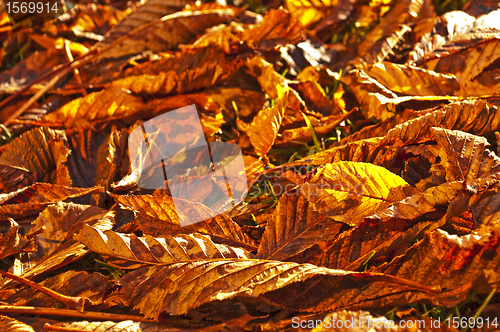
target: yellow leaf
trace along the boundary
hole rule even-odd
[[[418,192],[400,177],[390,172],[386,168],[365,163],[349,162],[342,161],[329,164],[319,170],[312,179],[301,187],[301,191],[313,205],[315,210],[350,225],[356,225],[369,215],[388,206],[392,203],[403,199]]]

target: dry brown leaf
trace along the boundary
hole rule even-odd
[[[454,130],[460,130],[477,135],[486,135],[500,128],[500,116],[497,110],[497,106],[482,99],[466,100],[449,104],[414,119],[410,119],[400,124],[389,130],[385,136],[387,140],[393,144],[400,142],[407,144],[422,143],[434,138],[431,132],[431,127],[437,127]]]
[[[50,255],[60,248],[63,243],[68,240],[71,242],[72,236],[87,223],[95,223],[102,219],[111,220],[112,215],[108,215],[107,211],[103,209],[91,206],[64,203],[60,202],[49,206],[43,211],[33,223],[33,226],[36,230],[41,229],[42,233],[35,236],[36,244],[37,242],[39,259]]]
[[[159,196],[143,195],[125,196],[110,194],[123,208],[133,211],[139,219],[139,228],[146,234],[154,236],[163,236],[169,234],[197,232],[210,235],[213,241],[230,245],[239,246],[250,249],[254,248],[255,242],[247,234],[243,233],[239,225],[224,215],[218,214],[214,211],[200,204],[196,204],[180,199],[176,199],[176,203],[184,204],[184,209],[180,210],[175,207],[172,197],[166,196]],[[197,220],[204,220],[193,224],[188,223],[187,226],[181,227],[179,218],[189,221],[191,215]]]
[[[125,153],[126,140],[128,137],[126,130],[112,132],[101,144],[97,149],[96,166],[96,173],[95,184],[104,187],[107,191],[120,173],[120,169]],[[94,199],[96,205],[104,204],[105,194],[95,194]]]
[[[430,171],[433,173],[442,174],[448,182],[457,181],[464,181],[468,183],[479,178],[487,178],[500,171],[500,158],[487,148],[490,145],[486,138],[462,132],[462,131],[439,128],[433,127],[431,132],[438,144],[439,154],[441,160],[439,164],[432,167]]]
[[[499,39],[493,39],[479,44],[474,47],[469,47],[456,53],[443,57],[441,57],[428,61],[422,65],[423,68],[441,73],[452,73],[459,79],[466,81],[471,81],[483,72],[483,71],[500,57]]]
[[[258,81],[264,92],[268,94],[271,98],[276,99],[278,98],[279,94],[277,86],[283,87],[287,87],[287,79],[275,71],[273,65],[261,57],[259,56],[254,56],[247,60],[246,65],[250,71],[250,72]]]
[[[114,214],[98,207],[59,202],[48,207],[43,211],[33,223],[34,229],[43,231],[34,238],[38,248],[37,254],[30,257],[30,261],[26,262],[20,271],[24,277],[28,278],[64,265],[76,260],[80,258],[88,252],[84,245],[76,242],[73,238],[73,234],[86,224],[93,225],[102,231],[111,229],[114,223]]]
[[[221,26],[210,30],[205,34],[196,40],[191,46],[192,48],[211,47],[215,46],[219,47],[227,53],[231,53],[239,48],[244,43],[251,47],[265,50],[269,50],[279,45],[285,45],[288,43],[296,43],[304,38],[302,25],[286,11],[281,9],[270,9],[259,23],[254,25],[240,24],[233,22],[227,26]]]
[[[244,63],[237,58],[235,59],[224,55],[218,48],[210,48],[199,50],[187,50],[182,52],[184,61],[170,69],[164,68],[157,70],[152,74],[142,73],[113,81],[110,86],[116,88],[128,89],[136,93],[157,94],[183,93],[197,89],[209,87],[228,78],[238,70]],[[189,65],[191,68],[184,68]],[[157,66],[162,64],[160,61]]]
[[[257,254],[258,258],[265,259],[280,260],[285,261],[314,245],[322,245],[336,237],[343,228],[343,224],[315,211],[306,199],[300,192],[300,188],[282,194],[271,221],[267,223]]]
[[[9,332],[35,332],[32,327],[15,319],[8,317],[4,316],[0,316],[0,327],[2,331]]]
[[[27,215],[45,207],[50,204],[63,201],[72,198],[80,197],[84,195],[103,191],[103,187],[81,188],[67,187],[58,185],[54,185],[46,183],[37,183],[33,185],[7,194],[0,194],[0,219],[6,219],[10,217],[14,218]]]
[[[245,130],[255,150],[256,154],[260,157],[266,158],[266,155],[269,151],[277,138],[278,132],[282,122],[287,105],[290,88],[277,85],[278,93],[275,105],[260,111],[255,117],[249,127]]]
[[[66,61],[65,56],[56,50],[46,50],[48,51],[35,52],[26,59],[18,63],[15,67],[8,71],[3,71],[0,77],[0,92],[10,94],[17,92],[32,82],[39,77],[48,72],[55,66]]]
[[[399,29],[401,24],[413,22],[427,18],[431,18],[435,16],[434,9],[430,0],[400,0],[391,2],[392,8],[387,13],[383,20],[372,30],[370,32],[358,48],[358,56],[368,54],[377,49],[377,42],[383,38],[388,37],[393,33]]]
[[[85,297],[92,301],[92,305],[97,305],[102,303],[102,296],[106,290],[112,286],[112,281],[98,273],[90,274],[83,271],[73,271],[71,270],[46,279],[39,284],[66,296]],[[12,294],[6,300],[7,303],[18,306],[28,306],[51,307],[57,304],[58,301],[51,297],[32,288],[25,287],[25,288]]]
[[[164,16],[170,14],[183,7],[188,3],[182,0],[172,0],[167,2],[159,0],[150,0],[145,3],[138,4],[139,7],[134,10],[121,22],[109,32],[107,34],[105,38],[100,44],[100,48],[103,48],[111,43],[115,40],[123,36],[137,28],[146,24],[151,21],[159,19]],[[87,20],[84,22],[88,24]],[[124,13],[126,16],[127,12]],[[78,23],[77,19],[76,23]]]
[[[322,114],[323,116],[327,116],[331,114],[340,114],[342,113],[340,109],[335,107],[335,103],[325,95],[323,90],[316,81],[305,81],[299,83],[296,89],[307,106],[308,110]]]
[[[390,262],[369,270],[375,272],[381,272],[413,280],[427,286],[438,286],[443,288],[443,292],[429,297],[422,294],[414,294],[410,295],[416,300],[425,298],[437,305],[449,307],[453,306],[464,300],[468,292],[473,289],[481,293],[491,292],[491,288],[498,288],[500,281],[498,277],[498,255],[491,254],[499,250],[498,233],[495,228],[483,228],[472,234],[461,236],[451,235],[444,231],[438,230],[426,234],[423,240],[416,244],[403,255]]]
[[[498,19],[500,12],[493,11],[477,19],[464,12],[458,11],[452,11],[435,20],[434,25],[421,39],[415,46],[413,50],[409,55],[409,64],[420,65],[425,62],[438,57],[445,58],[467,48],[472,52],[479,51],[476,55],[480,55],[482,50],[474,50],[474,47],[481,43],[500,37],[498,30]],[[468,70],[477,71],[480,67],[484,67],[489,60],[484,59],[482,61],[466,69]],[[460,61],[454,65],[459,68],[454,69],[460,71]],[[489,53],[494,57],[496,52]],[[477,75],[472,73],[472,78]]]
[[[357,69],[350,71],[344,82],[350,86],[359,102],[367,111],[369,116],[382,119],[390,117],[395,110],[395,106],[403,102],[414,100],[427,100],[431,101],[465,99],[462,97],[473,97],[488,96],[492,94],[491,87],[482,85],[476,81],[466,81],[458,78],[452,74],[442,74],[409,65],[401,65],[388,62],[381,62],[363,69]]]
[[[398,49],[401,45],[409,42],[409,36],[412,32],[412,29],[407,24],[402,24],[390,35],[377,41],[370,46],[369,52],[361,53],[349,63],[357,67],[364,67],[378,63],[392,57],[397,58],[400,54],[400,50]],[[432,21],[432,19],[419,21],[422,22]]]
[[[123,89],[111,87],[102,91],[93,93],[86,96],[73,100],[54,112],[48,114],[34,121],[24,121],[31,125],[55,127],[61,127],[69,129],[74,128],[90,128],[97,123],[124,118],[132,115],[144,109],[145,105],[140,97],[133,96],[130,92]]]
[[[203,33],[206,29],[219,24],[228,22],[240,13],[242,10],[235,7],[227,7],[223,9],[212,9],[197,11],[181,11],[163,17],[153,21],[137,22],[138,17],[142,20],[138,14],[129,20],[125,19],[122,25],[120,25],[111,32],[112,35],[102,42],[98,47],[102,50],[106,50],[98,57],[103,58],[118,58],[127,55],[136,54],[148,50],[159,52],[169,50],[176,48],[181,44],[186,44],[190,42],[198,35]],[[119,38],[116,38],[137,23],[142,24]],[[118,27],[126,28],[121,31],[117,31]]]
[[[314,247],[293,259],[299,263],[308,262],[321,266],[337,269],[354,270],[359,269],[368,258],[373,262],[389,260],[405,251],[410,243],[420,236],[425,230],[437,227],[445,223],[445,206],[452,200],[460,194],[463,189],[462,183],[456,182],[452,184],[448,183],[435,187],[430,188],[423,193],[417,193],[400,201],[395,202],[385,209],[367,217],[355,227],[342,233],[331,242],[327,248]]]
[[[0,156],[0,185],[4,191],[10,191],[28,186],[40,181],[51,182],[51,180],[57,184],[66,185],[72,185],[62,163],[65,161],[69,152],[65,142],[65,137],[61,132],[41,127],[43,128],[35,128],[25,133],[7,145],[4,152]]]
[[[171,319],[167,322],[137,322],[130,320],[118,322],[106,321],[98,321],[92,322],[86,321],[70,322],[60,323],[62,322],[57,322],[50,324],[52,328],[59,329],[73,329],[73,331],[85,331],[104,332],[108,331],[119,332],[161,332],[184,331],[215,332],[220,331],[224,324],[216,324],[209,322],[198,322],[194,323],[192,320],[182,319],[175,320]]]
[[[13,219],[9,219],[8,222],[7,230],[0,235],[0,258],[6,257],[10,255],[16,254],[22,250],[30,244],[29,239],[19,233],[20,227]],[[4,229],[6,225],[2,225]]]
[[[230,299],[240,297],[262,298],[280,306],[297,310],[332,310],[352,305],[351,301],[356,298],[358,307],[361,303],[373,301],[373,297],[389,296],[395,292],[408,291],[412,290],[434,294],[439,289],[423,288],[407,279],[389,278],[382,274],[359,273],[321,268],[312,265],[260,260],[235,260],[200,260],[195,262],[181,263],[138,269],[127,274],[117,282],[122,286],[118,293],[107,300],[111,302],[122,302],[132,305],[147,317],[156,318],[164,311],[174,315],[179,315],[210,301]],[[369,294],[357,287],[358,282],[370,285],[374,290]]]
[[[369,67],[365,71],[366,74],[393,92],[413,96],[475,96],[492,94],[489,90],[477,84],[466,81],[451,74],[440,74],[430,70],[426,70],[416,67],[395,64],[387,62],[383,62]]]
[[[410,243],[421,237],[423,231],[435,229],[451,220],[474,203],[469,194],[469,189],[464,186],[463,182],[449,182],[438,186],[429,188],[423,193],[418,193],[401,201],[393,203],[389,208],[378,212],[366,218],[364,222],[356,227],[341,234],[326,251],[320,252],[312,250],[295,259],[298,262],[313,262],[322,266],[352,270],[359,268],[368,258],[372,263],[389,262],[393,258],[407,250]]]
[[[485,193],[473,207],[472,205],[471,211],[478,225],[491,226],[495,226],[499,224],[500,220],[500,198],[498,194],[498,185],[490,191]]]
[[[147,235],[142,237],[138,237],[133,234],[125,234],[114,232],[110,230],[102,231],[91,226],[85,225],[74,237],[83,244],[90,250],[99,254],[104,257],[109,264],[122,268],[129,269],[134,269],[146,265],[156,265],[172,263],[184,261],[194,261],[200,259],[225,258],[251,258],[251,255],[245,249],[233,247],[227,245],[214,243],[209,236],[197,233],[185,234],[179,234],[175,236],[168,236],[157,238]]]

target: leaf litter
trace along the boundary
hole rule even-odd
[[[0,253],[2,268],[0,318],[1,331],[294,331],[328,331],[327,322],[368,319],[374,322],[425,322],[416,331],[472,329],[488,331],[498,328],[500,257],[500,175],[499,64],[500,10],[496,1],[364,0],[314,0],[199,2],[154,0],[110,3],[98,0],[81,1],[63,16],[42,24],[31,14],[14,23],[32,28],[14,32],[5,11],[0,14],[1,53],[0,95]],[[225,188],[205,180],[197,193],[204,203],[174,198],[168,190],[141,188],[139,179],[158,176],[155,169],[136,169],[129,155],[128,136],[149,119],[194,103],[207,143],[230,142],[241,149],[249,192],[242,203],[220,214],[209,199]],[[188,165],[183,191],[194,184],[202,169],[179,156],[169,167]],[[489,326],[446,324],[462,317],[487,320]],[[201,222],[182,227],[178,213]],[[409,331],[397,325],[390,330]]]

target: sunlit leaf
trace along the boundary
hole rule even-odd
[[[247,234],[243,233],[239,225],[224,215],[218,214],[212,210],[200,204],[196,204],[176,198],[176,203],[184,204],[184,210],[177,209],[172,198],[168,196],[159,196],[143,195],[123,196],[110,194],[124,208],[133,211],[140,219],[138,227],[145,233],[154,236],[164,236],[168,234],[198,232],[209,235],[215,242],[231,245],[241,246],[249,248],[253,247],[255,243]],[[185,220],[189,220],[191,215],[194,219],[204,221],[181,227],[178,214]]]
[[[450,307],[455,305],[466,298],[467,292],[472,289],[482,293],[489,292],[493,288],[498,287],[498,256],[491,253],[498,251],[498,234],[494,229],[481,229],[475,233],[462,236],[451,235],[444,231],[438,230],[426,234],[423,240],[412,247],[403,255],[390,262],[369,270],[375,272],[381,272],[417,281],[425,285],[443,287],[443,293],[428,297],[422,294],[413,295],[415,300],[426,298],[436,304]]]
[[[0,316],[0,327],[2,331],[9,332],[34,332],[33,328],[30,326],[15,319],[4,316]]]
[[[350,72],[350,76],[345,79],[346,83],[351,84],[351,88],[361,104],[367,111],[369,116],[385,119],[389,117],[397,104],[411,100],[438,100],[453,99],[453,97],[472,97],[487,96],[491,94],[491,89],[475,81],[466,81],[458,78],[452,74],[442,74],[409,65],[401,65],[388,62],[381,62],[361,70],[354,70]]]
[[[40,283],[43,286],[68,296],[75,296],[86,297],[91,300],[94,305],[102,303],[102,295],[112,284],[111,280],[99,274],[92,274],[82,271],[69,271],[47,279]],[[16,292],[6,299],[6,302],[15,305],[46,307],[52,307],[58,302],[53,298],[32,288],[25,288],[20,291]]]
[[[368,258],[370,262],[389,261],[394,257],[408,249],[410,243],[422,235],[423,231],[440,226],[444,223],[445,207],[448,202],[458,196],[463,187],[461,183],[445,184],[431,188],[423,193],[417,193],[400,201],[395,202],[386,208],[367,217],[355,227],[344,232],[334,239],[327,248],[312,248],[294,259],[298,262],[309,262],[321,266],[338,269],[353,270],[359,269]]]
[[[392,1],[392,8],[387,13],[383,20],[372,30],[370,32],[358,48],[358,55],[363,55],[369,53],[377,48],[376,43],[384,37],[387,37],[399,29],[401,24],[413,22],[421,19],[430,18],[435,16],[434,9],[431,0],[400,0],[398,1]]]
[[[371,214],[388,206],[392,203],[403,199],[415,193],[415,189],[407,184],[403,179],[384,168],[369,164],[349,162],[335,162],[327,165],[316,173],[313,178],[301,187],[301,191],[313,206],[315,210],[350,225],[355,225]]]
[[[286,9],[290,11],[294,17],[300,21],[306,28],[310,28],[313,24],[328,16],[331,11],[335,11],[335,7],[339,2],[339,0],[286,0],[285,5]]]
[[[154,69],[154,74],[145,74],[135,75],[113,81],[110,86],[116,88],[128,89],[136,93],[156,94],[183,93],[194,90],[207,87],[226,79],[236,72],[243,64],[239,59],[233,59],[225,55],[219,50],[214,48],[200,50],[189,50],[185,52],[180,66],[175,66],[170,70],[162,68],[161,70]],[[182,65],[189,66],[189,68],[182,68]]]
[[[147,235],[143,237],[138,237],[133,234],[127,234],[117,233],[109,230],[104,232],[90,226],[84,226],[82,230],[74,237],[92,251],[97,253],[104,257],[108,263],[121,268],[134,269],[146,265],[155,265],[185,261],[194,261],[200,259],[223,258],[252,258],[246,250],[212,242],[209,236],[195,233],[189,234],[182,234],[157,238]]]
[[[422,38],[415,46],[414,50],[409,55],[409,64],[421,65],[424,62],[437,57],[453,56],[453,54],[466,49],[480,56],[483,49],[474,49],[479,44],[494,39],[498,39],[499,35],[498,23],[499,11],[493,11],[488,14],[478,19],[466,13],[458,11],[454,11],[445,14],[440,18],[436,20],[433,28],[427,33]],[[468,62],[473,65],[466,68],[467,72],[473,73],[486,64],[490,60],[484,59],[479,62]],[[453,72],[460,71],[461,64],[454,64]],[[490,50],[485,50],[486,54],[494,55]],[[457,61],[461,62],[459,56]],[[472,74],[472,78],[476,75]]]
[[[289,88],[282,88],[278,86],[278,96],[275,105],[260,111],[256,116],[246,131],[255,150],[258,156],[265,157],[271,148],[275,141],[282,122],[287,104],[289,92]]]
[[[400,140],[406,144],[410,144],[428,141],[433,138],[431,127],[438,127],[453,130],[459,130],[477,135],[486,135],[500,128],[500,117],[496,106],[487,102],[486,100],[477,99],[475,100],[466,100],[449,104],[414,119],[410,119],[388,130],[386,137],[392,144]]]
[[[419,285],[405,279],[389,278],[382,274],[357,273],[316,267],[312,265],[260,260],[231,260],[201,260],[189,263],[178,263],[135,270],[122,277],[119,282],[122,287],[119,293],[109,299],[111,301],[118,301],[133,305],[147,317],[156,318],[163,311],[176,315],[182,314],[207,302],[242,297],[262,298],[285,307],[301,310],[325,310],[339,308],[350,304],[354,297],[359,303],[372,301],[373,297],[388,296],[394,292],[409,290],[434,293],[433,289],[420,287]],[[360,282],[374,288],[369,295],[355,285]]]
[[[217,46],[223,49],[226,53],[230,53],[234,48],[238,48],[239,44],[246,43],[251,47],[266,49],[271,49],[277,45],[284,45],[288,43],[295,43],[303,38],[303,28],[299,22],[293,18],[291,14],[282,9],[271,9],[263,18],[261,22],[254,25],[238,24],[234,22],[227,26],[211,30],[196,40],[191,46],[193,48]]]
[[[182,11],[151,21],[144,22],[140,15],[134,16],[133,19],[126,19],[112,31],[109,37],[98,45],[101,50],[107,49],[99,56],[102,58],[117,58],[126,55],[140,53],[146,50],[152,50],[157,52],[169,50],[176,48],[181,44],[186,44],[193,40],[197,35],[201,34],[208,28],[228,21],[234,18],[240,11],[240,9],[227,7],[226,9],[219,9],[199,11]],[[116,34],[120,35],[130,28],[130,26],[136,26],[138,27],[117,39]],[[136,22],[136,20],[141,20],[139,27]],[[122,28],[122,31],[118,31],[118,27]]]
[[[266,226],[257,254],[258,257],[264,259],[285,260],[316,244],[321,245],[336,237],[342,228],[343,224],[315,211],[298,189],[286,193],[281,197],[272,219]]]
[[[35,121],[28,122],[29,124],[42,126],[72,128],[89,128],[96,123],[118,119],[132,115],[143,110],[145,106],[141,98],[131,95],[130,92],[119,88],[109,88],[102,91],[93,93],[81,98],[75,99],[54,112],[50,113]]]
[[[82,196],[87,194],[104,191],[101,187],[85,188],[80,188],[68,187],[43,183],[37,183],[33,185],[7,194],[0,194],[0,218],[5,219],[9,217],[17,217],[22,216],[43,208],[50,204],[63,201],[68,199]]]
[[[46,128],[35,128],[25,133],[6,146],[5,150],[0,156],[0,185],[4,191],[11,191],[41,181],[48,182],[53,179],[55,183],[65,185],[71,185],[67,172],[62,164],[66,159],[69,152],[65,142],[65,137],[59,132]]]
[[[114,214],[103,209],[91,206],[69,203],[57,203],[46,208],[33,223],[36,230],[42,230],[40,234],[36,235],[35,239],[38,249],[36,254],[22,271],[23,277],[30,277],[53,269],[67,264],[80,258],[89,251],[84,246],[73,239],[73,234],[83,227],[86,224],[92,225],[103,231],[110,229],[114,223]]]
[[[12,219],[8,220],[8,226],[6,230],[0,237],[0,259],[19,252],[29,245],[29,240],[24,236],[19,233],[20,228],[19,224]]]

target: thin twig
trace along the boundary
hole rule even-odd
[[[51,88],[57,83],[59,79],[63,77],[67,74],[72,71],[72,67],[68,67],[57,75],[52,78],[44,87],[44,88],[39,91],[34,95],[21,107],[8,118],[3,124],[6,128],[12,121],[16,119],[21,115],[33,104]]]
[[[76,297],[68,296],[61,294],[46,287],[40,285],[30,280],[23,277],[17,276],[8,272],[0,270],[0,275],[15,280],[33,288],[38,290],[55,299],[61,302],[70,308],[74,308],[80,312],[83,312],[85,303],[88,299],[81,297]]]
[[[82,65],[86,64],[86,61],[81,62],[84,58],[97,52],[97,49],[91,49],[87,54],[83,54],[76,58],[74,62],[68,62],[60,65],[51,71],[41,76],[28,84],[15,93],[11,95],[2,101],[0,103],[0,109],[4,107],[22,94],[30,89],[31,86],[40,82],[44,81],[49,78],[53,75],[63,70],[68,67],[77,67],[77,64]]]
[[[97,320],[123,321],[128,320],[146,322],[154,322],[153,320],[147,319],[142,316],[129,315],[108,313],[96,312],[79,312],[75,310],[65,309],[46,308],[42,307],[18,306],[0,306],[0,314],[10,313],[15,314],[41,315],[58,316],[80,318],[86,320],[96,319]]]

